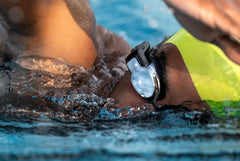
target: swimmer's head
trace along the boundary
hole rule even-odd
[[[158,98],[157,105],[183,105],[186,101],[190,101],[195,103],[197,102],[201,102],[201,99],[198,94],[196,90],[186,67],[179,51],[173,44],[164,44],[156,51],[155,55],[155,59],[159,59],[157,66],[160,67],[163,74],[161,75],[162,79],[162,86],[165,90],[165,94],[163,94],[160,100]],[[150,103],[148,100],[140,96],[136,91],[130,82],[131,82],[131,78],[130,73],[126,73],[125,77],[122,78],[116,87],[112,95],[112,96],[117,102],[119,107],[135,106],[139,106],[145,103]],[[196,106],[192,107],[189,106],[189,108],[197,108]]]
[[[239,37],[240,39],[239,3],[233,0],[225,1],[212,1],[192,0],[188,1],[180,0],[165,0],[172,10],[179,22],[193,35],[199,39],[217,44],[232,61],[239,65],[240,65],[240,48]],[[183,102],[192,102],[190,109],[210,108],[205,105],[200,107],[195,103],[199,103],[202,101],[193,83],[192,79],[179,50],[175,45],[169,43],[164,45],[159,49],[160,55],[165,55],[166,59],[166,74],[167,72],[166,80],[167,84],[166,89],[166,97],[163,99],[158,101],[157,104],[168,105],[179,105],[186,104]],[[118,101],[120,106],[124,106],[140,104],[146,102],[134,89],[132,85],[126,85],[127,81],[130,84],[130,75],[126,74],[125,78],[119,84],[116,91],[113,93],[113,97]],[[198,58],[200,64],[206,64],[206,61],[200,61]],[[187,44],[192,44],[190,40]],[[195,54],[200,54],[197,52],[192,52]],[[207,75],[206,77],[210,77],[213,75]],[[212,55],[217,53],[208,53]],[[191,60],[194,60],[194,55]],[[206,60],[209,57],[205,56]],[[209,59],[213,61],[216,59]],[[230,66],[223,66],[227,68]]]

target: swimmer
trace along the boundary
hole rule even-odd
[[[182,29],[164,43],[152,53],[154,63],[160,78],[161,89],[166,91],[160,91],[160,100],[158,94],[156,97],[156,104],[161,105],[182,105],[190,109],[199,110],[211,110],[209,109],[231,106],[234,101],[237,108],[239,106],[240,98],[240,91],[239,87],[240,75],[240,47],[239,43],[240,35],[240,23],[239,19],[240,11],[240,3],[234,0],[226,1],[210,1],[192,0],[187,2],[182,0],[165,0],[171,9],[177,19],[185,29]],[[130,73],[126,73],[125,77],[120,81],[112,95],[117,101],[120,106],[132,106],[149,102],[149,100],[145,99],[138,94],[137,90],[141,91],[143,95],[147,95],[144,88],[138,86],[136,90],[132,87]],[[151,93],[150,102],[155,95]],[[131,55],[127,62],[133,59]],[[201,41],[210,42],[205,43]]]
[[[97,58],[104,54],[113,54],[124,55],[130,51],[130,45],[120,37],[99,25],[96,25],[95,16],[91,8],[88,0],[2,0],[0,3],[0,43],[1,61],[7,60],[11,57],[37,55],[44,57],[55,58],[61,58],[71,64],[79,65],[84,67],[87,69],[91,68],[95,62]]]
[[[118,57],[126,57],[130,52],[130,47],[126,41],[108,30],[96,24],[94,14],[87,0],[74,1],[66,0],[62,1],[54,0],[47,1],[43,0],[18,0],[12,1],[8,0],[0,2],[1,39],[0,45],[2,61],[6,61],[10,60],[10,56],[15,57],[23,55],[36,55],[53,58],[61,58],[71,64],[83,66],[87,69],[91,68],[98,58],[105,54],[109,55],[114,54]],[[192,78],[181,53],[174,43],[174,40],[170,40],[159,48],[155,54],[155,59],[160,61],[155,62],[162,71],[162,80],[161,82],[164,86],[165,91],[162,99],[157,101],[158,105],[183,105],[190,109],[210,109],[209,105],[202,98]],[[236,31],[238,28],[236,24],[232,31],[229,26],[233,25],[226,19],[222,19],[222,23],[218,22],[222,17],[221,13],[226,10],[207,10],[213,19],[208,19],[198,15],[199,13],[203,13],[205,7],[214,7],[215,4],[211,1],[205,3],[199,6],[200,1],[195,0],[188,2],[189,6],[185,8],[180,6],[180,1],[166,0],[166,2],[173,10],[180,23],[196,37],[209,42],[213,42],[222,48],[225,54],[235,63],[239,62],[238,51],[239,43],[235,40],[239,37]],[[137,106],[149,102],[138,94],[130,83],[130,74],[128,71],[119,82],[110,96],[114,98],[119,108],[131,106]],[[233,12],[226,11],[227,16],[233,16],[237,14],[237,11]],[[226,3],[226,7],[230,7],[230,4]],[[187,9],[192,7],[192,11]]]

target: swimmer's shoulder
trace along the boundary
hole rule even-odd
[[[97,47],[100,54],[115,54],[119,56],[126,56],[130,53],[131,47],[126,40],[125,40],[120,36],[103,27],[99,25],[96,25],[97,46]]]

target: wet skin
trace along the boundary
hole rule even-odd
[[[119,55],[123,53],[128,53],[130,47],[123,39],[104,28],[95,24],[95,17],[88,0],[49,0],[7,0],[0,2],[0,13],[3,18],[2,22],[6,24],[4,27],[4,31],[5,39],[1,36],[3,44],[1,46],[2,50],[7,49],[14,55],[38,55],[46,57],[61,58],[69,63],[83,66],[88,69],[92,67],[97,57],[104,53],[109,54],[114,51],[118,51]]]
[[[181,55],[178,50],[176,46],[172,44],[165,44],[159,48],[158,53],[164,52],[166,56],[166,77],[167,84],[166,91],[166,95],[164,99],[157,101],[157,105],[183,105],[190,109],[195,109],[208,108],[208,106],[202,101],[197,92],[194,86],[188,71],[185,65]],[[130,73],[128,72],[119,82],[114,91],[112,96],[117,102],[119,107],[135,106],[139,106],[145,103],[150,103],[144,99],[137,93],[133,87],[130,82]]]
[[[182,25],[185,28],[193,35],[197,38],[201,40],[209,42],[214,43],[219,46],[232,61],[240,65],[240,47],[239,42],[234,38],[240,39],[240,22],[239,18],[240,12],[240,2],[236,0],[227,0],[229,1],[221,0],[217,1],[211,0],[207,1],[195,0],[188,1],[186,5],[181,5],[186,1],[180,0],[164,0],[169,6],[172,10],[173,14]]]

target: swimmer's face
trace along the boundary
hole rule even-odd
[[[157,104],[162,105],[181,105],[189,101],[195,103],[202,102],[194,86],[190,76],[182,58],[177,48],[173,45],[169,44],[166,44],[159,48],[159,52],[163,53],[166,57],[166,80],[167,84],[166,89],[166,97],[162,100],[157,101]],[[130,75],[131,74],[127,73],[124,78],[120,81],[112,95],[115,98],[118,105],[120,107],[137,106],[146,103],[150,103],[142,98],[135,90],[132,86],[130,80]],[[189,106],[189,108],[201,108],[196,106]]]
[[[173,9],[173,13],[180,23],[193,35],[199,39],[204,41],[213,42],[220,46],[225,52],[228,57],[233,61],[240,64],[240,54],[239,56],[240,47],[239,43],[235,42],[231,40],[229,35],[235,35],[237,38],[240,32],[239,24],[232,24],[232,27],[229,23],[229,16],[233,16],[231,20],[239,19],[239,14],[234,14],[228,15],[226,19],[222,19],[224,14],[227,15],[224,11],[229,11],[229,7],[225,10],[220,10],[216,9],[218,5],[216,3],[219,1],[205,1],[205,2],[198,0],[188,1],[189,5],[182,5],[183,1],[179,0],[165,0]],[[162,100],[157,101],[157,104],[162,105],[181,105],[187,102],[193,102],[190,104],[188,104],[188,108],[193,109],[199,109],[202,107],[206,107],[206,103],[202,106],[200,98],[194,86],[190,76],[178,50],[174,45],[166,44],[159,49],[164,52],[166,56],[166,80],[167,84],[166,91],[166,97]],[[147,101],[140,97],[135,91],[130,82],[130,76],[128,72],[125,77],[119,84],[113,96],[117,101],[119,103],[119,107],[125,107],[129,105],[133,106],[139,104],[147,103]],[[223,7],[228,3],[228,7],[235,3],[235,6],[231,9],[237,9],[237,4],[232,1],[224,2]],[[187,6],[193,7],[190,10]],[[230,12],[233,13],[240,13],[238,12]],[[210,9],[207,12],[206,9]],[[239,22],[238,20],[233,22]],[[207,15],[208,13],[212,16]],[[201,15],[203,13],[206,15]]]

